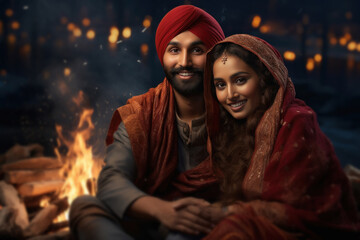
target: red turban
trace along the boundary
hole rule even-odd
[[[159,24],[156,33],[155,42],[158,56],[162,65],[163,65],[163,57],[166,48],[171,39],[172,39],[179,34],[185,31],[190,31],[202,40],[208,49],[212,47],[217,42],[224,39],[224,34],[222,29],[218,22],[209,14],[203,10],[197,7],[190,5],[182,5],[177,7],[176,7],[167,13],[163,18]]]

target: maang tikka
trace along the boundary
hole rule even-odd
[[[221,60],[223,63],[224,65],[226,63],[227,59],[227,57],[226,52],[224,52]]]

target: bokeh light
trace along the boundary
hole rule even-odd
[[[69,23],[67,26],[68,31],[73,31],[76,27],[74,23]]]
[[[67,67],[65,68],[64,69],[64,76],[70,76],[71,72],[71,69]]]
[[[254,28],[258,28],[260,26],[261,22],[261,17],[258,15],[257,15],[253,17],[252,22],[252,27]]]
[[[73,31],[74,36],[76,37],[80,37],[82,34],[82,32],[80,28],[76,27]]]
[[[146,56],[147,55],[149,50],[149,46],[146,44],[142,44],[140,48],[141,48],[141,51],[142,55]]]
[[[120,33],[118,28],[114,26],[110,28],[110,34],[112,35],[119,36]]]
[[[264,33],[269,33],[270,31],[270,27],[268,25],[264,25],[260,27],[260,32],[266,34]]]
[[[337,43],[337,38],[333,36],[331,38],[330,36],[330,41],[329,41],[331,45],[336,45]]]
[[[347,48],[349,51],[354,51],[356,49],[357,45],[355,41],[352,41],[348,43]]]
[[[314,58],[315,62],[319,63],[320,62],[322,61],[322,55],[318,53],[314,55]]]
[[[339,40],[339,44],[342,46],[345,46],[347,43],[347,39],[345,37],[341,37]]]
[[[11,28],[14,30],[18,30],[20,27],[20,23],[17,21],[13,21],[11,24]]]
[[[89,27],[91,22],[89,18],[84,18],[82,21],[83,26],[88,27]]]
[[[14,13],[12,9],[6,9],[5,11],[5,15],[8,17],[12,17]]]
[[[87,31],[86,36],[87,38],[91,40],[92,39],[94,39],[96,35],[94,30],[91,29]]]
[[[309,71],[313,71],[315,67],[315,63],[314,59],[310,58],[308,58],[307,61],[306,65],[306,69]]]
[[[296,58],[296,54],[294,52],[290,51],[285,51],[283,55],[285,60],[292,61],[294,61]]]
[[[122,36],[125,38],[130,38],[132,33],[131,30],[131,28],[129,27],[125,27],[122,32]]]
[[[149,28],[151,26],[152,18],[152,17],[148,15],[148,17],[147,15],[143,21],[143,25],[145,28]]]
[[[16,36],[13,34],[9,34],[7,37],[7,42],[11,45],[15,44],[16,40]]]

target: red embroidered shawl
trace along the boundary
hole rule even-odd
[[[314,111],[302,101],[295,98],[295,92],[293,84],[288,76],[288,72],[281,58],[273,47],[262,40],[252,36],[241,34],[226,38],[223,42],[232,42],[241,46],[255,54],[270,71],[280,86],[273,104],[265,113],[256,129],[255,138],[255,147],[253,155],[242,185],[243,192],[246,197],[237,204],[238,213],[223,220],[206,239],[290,239],[295,236],[284,231],[290,231],[303,233],[314,238],[326,236],[334,237],[337,233],[345,239],[347,235],[354,237],[360,228],[353,196],[347,179],[335,154],[334,149],[330,142],[320,129]],[[219,130],[219,107],[217,102],[211,94],[212,75],[210,63],[208,61],[205,72],[205,94],[208,128],[210,140],[208,146],[211,152],[211,140]]]
[[[149,194],[169,198],[173,198],[188,195],[211,198],[211,193],[215,189],[212,187],[216,180],[211,169],[209,158],[206,159],[195,168],[180,174],[176,171],[178,160],[178,139],[176,122],[175,117],[175,101],[172,88],[165,78],[164,81],[155,88],[151,88],[147,93],[129,99],[126,105],[118,108],[113,115],[108,132],[106,141],[107,145],[111,144],[114,140],[113,135],[121,122],[124,122],[125,127],[129,136],[137,169],[137,174],[135,182],[137,187]]]

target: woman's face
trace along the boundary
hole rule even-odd
[[[234,118],[239,119],[247,118],[260,105],[261,99],[261,94],[259,82],[260,81],[259,76],[254,70],[241,59],[236,56],[228,55],[223,55],[215,61],[213,66],[214,84],[218,101]]]

